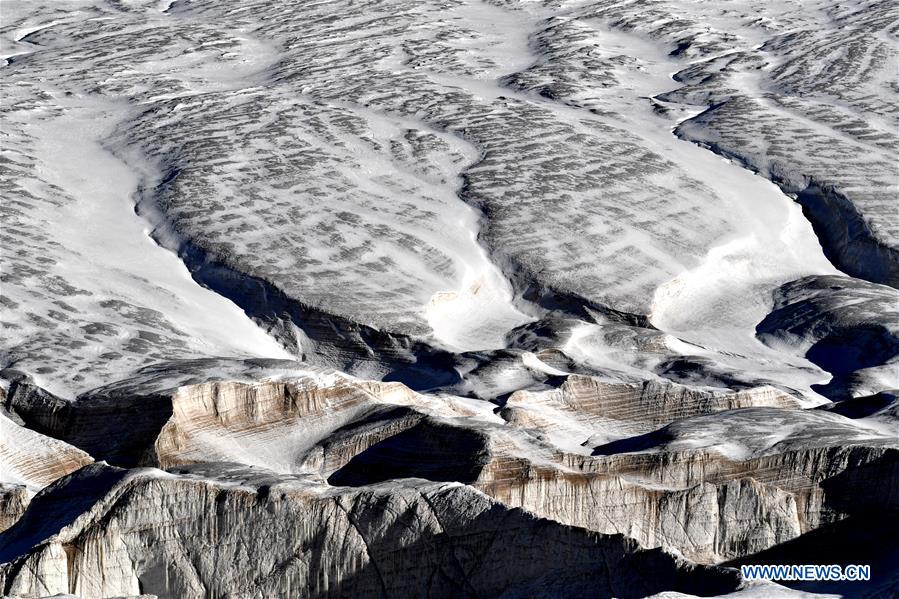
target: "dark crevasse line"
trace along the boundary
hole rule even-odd
[[[677,123],[674,135],[680,140],[696,144],[718,155],[731,160],[738,165],[771,181],[801,205],[804,215],[811,224],[826,257],[835,267],[853,277],[899,288],[899,252],[878,240],[850,198],[833,186],[822,183],[813,177],[803,176],[805,187],[799,188],[782,177],[758,167],[745,157],[714,144],[691,137],[686,130],[691,124],[699,124],[727,102],[710,103],[700,114]],[[557,83],[549,82],[534,90],[536,98],[584,110],[589,108],[568,100],[556,89]],[[502,77],[499,84],[519,92],[518,72]],[[657,94],[654,98],[672,102],[667,96],[678,93],[679,88]],[[675,82],[687,85],[680,71],[672,76]],[[534,43],[538,46],[546,44],[539,39]],[[677,56],[677,49],[670,55]]]
[[[803,177],[807,183],[804,188],[798,189],[784,178],[759,168],[745,157],[728,150],[716,144],[694,139],[685,132],[684,126],[716,109],[717,105],[678,125],[674,132],[678,138],[696,144],[753,172],[768,179],[789,196],[793,196],[802,209],[821,245],[825,257],[837,268],[851,277],[899,288],[899,252],[885,245],[876,238],[863,217],[849,198],[831,185],[823,184],[808,176]]]
[[[693,139],[678,126],[673,132],[681,139],[696,144],[748,170],[768,179],[799,204],[821,246],[823,254],[833,266],[853,279],[899,288],[899,252],[885,245],[876,238],[855,206],[847,197],[832,186],[821,184],[809,177],[803,178],[808,182],[804,188],[798,189],[786,179],[759,169],[746,158],[712,143]],[[857,371],[886,364],[896,355],[895,338],[882,323],[873,323],[868,326],[849,326],[840,332],[820,339],[805,352],[804,357],[832,376],[829,382],[811,386],[813,390],[829,400],[839,402],[851,397],[851,387]],[[757,326],[756,336],[766,344],[771,321],[779,319],[778,311],[773,311]],[[694,118],[698,118],[717,107],[713,106]]]
[[[384,380],[399,381],[416,390],[423,390],[455,383],[460,379],[454,368],[455,362],[453,354],[406,335],[385,332],[309,306],[288,296],[275,285],[261,278],[246,274],[210,257],[189,241],[177,252],[197,282],[240,306],[251,318],[260,323],[282,343],[292,343],[300,359],[313,363],[323,359],[323,365],[361,376],[378,376]],[[304,339],[292,331],[292,324],[300,330]]]
[[[454,354],[407,335],[386,332],[306,304],[289,296],[274,284],[262,278],[243,272],[207,251],[198,244],[177,232],[156,203],[155,196],[161,188],[177,179],[180,168],[170,164],[154,187],[143,186],[139,191],[135,212],[153,227],[152,237],[161,245],[176,253],[197,283],[234,303],[284,347],[303,361],[363,377],[402,382],[414,390],[425,390],[453,384],[460,380]]]
[[[726,148],[712,141],[695,137],[689,133],[690,126],[703,127],[703,121],[727,104],[728,100],[709,102],[701,113],[679,122],[672,132],[679,139],[694,144],[770,181],[799,205],[821,247],[824,257],[837,269],[848,275],[858,285],[879,284],[899,289],[899,252],[878,239],[855,204],[835,186],[803,173],[801,168],[788,164],[774,168],[761,166],[737,150]],[[841,326],[820,338],[804,353],[804,357],[832,376],[829,382],[810,386],[812,390],[832,401],[839,402],[850,398],[859,370],[885,365],[896,356],[896,337],[882,321],[891,317],[880,312],[881,322]],[[775,323],[793,322],[793,317],[784,319],[783,313],[792,307],[786,306],[771,312],[756,328],[756,337],[770,346],[772,337],[777,337]],[[782,289],[816,277],[809,277],[790,282],[773,292],[775,304]],[[674,81],[685,83],[680,71],[673,76]],[[661,99],[678,91],[673,90],[655,97]],[[801,301],[793,310],[808,309]],[[842,288],[838,281],[833,289]]]
[[[484,157],[483,145],[477,138],[476,131],[465,129],[460,133],[456,124],[439,118],[437,121],[429,124],[441,131],[458,136],[481,151],[481,157],[460,172],[463,183],[457,195],[461,201],[476,210],[479,215],[479,232],[477,239],[490,261],[494,263],[511,285],[516,306],[521,312],[540,315],[546,311],[560,313],[588,322],[595,323],[602,318],[610,322],[655,330],[648,315],[618,310],[571,291],[560,290],[550,285],[542,283],[540,277],[520,261],[504,252],[489,241],[490,236],[491,218],[489,204],[479,198],[478,193],[470,184],[468,172],[480,165]],[[535,94],[527,93],[517,87],[515,78],[519,71],[498,77],[494,84],[508,95],[529,103],[533,102],[566,106],[570,108],[583,109],[581,106],[561,100],[545,89]],[[538,64],[540,59],[533,46],[529,45],[528,50],[533,55],[534,65]]]
[[[764,176],[801,205],[805,217],[810,223],[822,249],[823,256],[833,265],[855,278],[896,286],[899,281],[899,256],[896,251],[884,245],[876,239],[862,216],[850,200],[832,186],[824,186],[806,176],[806,186],[802,189],[790,188],[783,178]],[[852,373],[834,366],[834,353],[825,342],[819,342],[805,356],[833,376],[831,383],[812,388],[831,399],[839,399]],[[672,131],[679,140],[691,143],[731,160],[738,166],[759,175],[758,170],[741,156],[736,156],[717,146],[690,138],[683,129],[683,125],[716,109],[720,104],[714,104],[707,107],[700,115],[678,122]],[[534,100],[548,101],[583,110],[590,109],[553,92],[549,85],[535,90],[540,96]],[[883,364],[896,353],[885,351],[886,356],[876,355],[869,356],[850,370]],[[500,81],[518,92],[515,78],[510,75]],[[853,329],[848,335],[866,339],[867,330]],[[843,357],[838,351],[836,357],[838,361]],[[675,74],[674,81],[682,83]],[[881,335],[874,335],[879,340]]]
[[[649,329],[655,329],[647,315],[632,313],[615,309],[569,291],[562,291],[541,283],[539,278],[520,262],[489,243],[490,216],[489,210],[470,187],[466,171],[462,171],[463,185],[458,194],[459,199],[480,213],[480,232],[478,240],[487,255],[509,282],[512,287],[516,304],[522,312],[530,313],[548,311],[565,314],[587,322],[596,322],[598,316],[612,322]],[[473,168],[476,163],[467,168]]]
[[[874,236],[864,219],[855,206],[846,196],[832,187],[819,185],[813,181],[804,189],[798,192],[796,200],[803,208],[803,213],[811,223],[815,233],[821,241],[825,256],[839,269],[854,277],[899,288],[899,251],[883,244]]]
[[[410,335],[382,331],[301,301],[289,295],[269,280],[244,271],[229,258],[203,247],[202,241],[190,238],[176,231],[156,197],[164,187],[175,182],[182,166],[174,160],[162,168],[162,173],[139,190],[135,212],[152,226],[154,241],[177,254],[197,283],[234,303],[284,347],[301,359],[363,377],[402,381],[417,391],[455,384],[461,379],[456,367],[461,356]],[[646,315],[623,312],[568,292],[561,292],[541,283],[540,277],[521,266],[488,243],[490,220],[482,205],[472,197],[463,171],[463,188],[457,191],[458,199],[479,211],[481,226],[476,238],[488,257],[511,284],[515,302],[522,312],[540,314],[546,311],[559,311],[589,322],[603,319],[639,327],[653,328]],[[478,141],[458,129],[458,124],[445,119],[424,122],[436,130],[454,135],[478,148]]]
[[[425,390],[454,385],[461,380],[457,364],[489,360],[489,354],[480,351],[457,353],[442,349],[414,336],[383,331],[304,303],[288,295],[274,283],[233,266],[228,259],[217,256],[176,230],[156,199],[167,185],[174,184],[184,166],[172,159],[161,170],[154,184],[145,184],[139,191],[135,210],[153,229],[152,237],[162,246],[176,253],[197,283],[234,303],[291,353],[311,363],[338,369],[356,376],[399,381],[416,390]],[[652,329],[646,316],[618,311],[571,293],[560,292],[540,284],[537,278],[485,242],[491,221],[483,204],[474,198],[465,172],[479,163],[480,158],[461,172],[462,186],[455,191],[458,199],[478,213],[480,230],[477,239],[487,257],[509,281],[514,295],[513,301],[522,312],[542,314],[546,311],[559,311],[589,322],[595,322],[597,317]],[[456,136],[479,149],[478,142],[445,122],[426,122],[427,127]]]

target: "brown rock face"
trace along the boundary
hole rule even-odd
[[[10,527],[25,511],[34,493],[56,480],[92,462],[92,458],[84,452],[64,442],[51,438],[19,425],[0,412],[0,532]]]
[[[116,435],[101,436],[57,417],[57,433],[120,461],[178,469],[194,464],[238,463],[360,489],[389,480],[410,479],[467,483],[508,506],[520,507],[545,518],[602,533],[627,535],[647,547],[670,548],[699,563],[716,563],[756,553],[869,507],[895,509],[895,485],[877,485],[877,476],[896,481],[896,441],[885,432],[835,414],[797,409],[792,397],[769,387],[741,391],[699,390],[669,383],[609,383],[585,376],[571,376],[556,390],[514,393],[502,408],[449,396],[422,396],[397,383],[373,383],[322,373],[256,383],[228,381],[189,384],[154,393],[149,401],[139,395],[87,397],[66,408],[73,422],[86,422],[121,401],[130,410],[141,404],[159,410],[147,420],[160,423],[154,436],[147,434],[142,445]],[[863,506],[846,481],[851,481],[870,499]]]
[[[0,533],[12,526],[24,513],[30,502],[32,495],[24,485],[0,484]]]
[[[0,414],[0,464],[3,468],[4,474],[30,486],[40,488],[69,473],[93,461],[85,452],[58,440],[40,434],[16,424],[8,418]]]
[[[899,121],[898,0],[0,0],[0,597],[104,599],[435,598],[524,599],[724,596],[730,599],[899,596]],[[871,585],[792,585],[741,580],[733,566],[745,563],[872,564]]]
[[[798,401],[786,393],[771,387],[763,387],[740,391],[696,389],[681,385],[658,381],[648,381],[632,384],[602,382],[592,377],[572,375],[568,377],[557,393],[551,400],[578,414],[624,421],[635,421],[654,426],[660,426],[682,418],[747,407],[767,407],[796,408],[800,405]],[[526,404],[528,400],[516,398],[517,402]],[[526,397],[528,392],[518,392]]]
[[[706,595],[734,590],[739,582],[735,571],[694,566],[663,552],[641,550],[634,541],[618,535],[606,536],[549,521],[503,506],[465,485],[419,481],[354,489],[335,489],[305,478],[276,477],[258,470],[197,470],[177,476],[149,470],[127,472],[95,465],[61,481],[36,499],[27,517],[0,541],[0,588],[6,593],[27,597],[73,591],[83,597],[152,593],[163,597],[200,596],[241,597],[302,596],[332,597],[500,595],[504,593],[549,596],[560,592],[599,597],[641,597],[665,588]],[[91,489],[94,501],[82,514],[72,509],[72,500]],[[250,537],[243,533],[249,524],[257,532]]]

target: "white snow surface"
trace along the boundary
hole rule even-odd
[[[170,458],[200,465],[152,476],[205,478],[257,493],[256,475],[296,488],[325,485],[324,461],[346,474],[361,465],[409,479],[460,480],[501,494],[521,483],[521,507],[560,522],[599,514],[626,534],[645,525],[602,503],[618,483],[639,508],[654,493],[687,538],[694,509],[720,508],[719,526],[757,528],[744,544],[754,552],[849,514],[823,500],[818,524],[805,522],[807,499],[789,471],[743,472],[791,453],[818,494],[830,477],[888,463],[897,442],[895,396],[899,343],[893,322],[899,277],[895,212],[899,119],[896,31],[891,2],[800,0],[338,0],[324,2],[264,0],[0,0],[1,153],[0,404],[0,480],[37,491],[80,463],[118,454],[130,436],[153,445],[155,420],[171,422],[170,395],[192,409]],[[748,583],[727,597],[813,597],[772,583]],[[96,422],[97,429],[70,427],[72,420],[145,410],[137,435],[128,422]],[[694,457],[705,472],[661,472],[670,456]],[[715,480],[717,466],[732,467],[741,480]]]
[[[654,356],[609,343],[606,317],[584,319],[555,345],[581,367],[634,379],[659,377],[660,362],[678,357],[704,361],[753,383],[773,383],[820,403],[810,386],[830,377],[789,347],[774,348],[757,340],[754,328],[771,309],[773,292],[784,283],[811,275],[842,275],[828,260],[799,206],[766,178],[675,135],[674,129],[704,111],[715,99],[687,92],[667,98],[665,92],[691,90],[689,73],[729,61],[733,66],[718,71],[718,93],[765,99],[778,89],[772,69],[786,60],[765,45],[806,25],[822,28],[824,5],[748,3],[739,6],[664,2],[648,7],[601,2],[531,2],[369,3],[363,12],[327,5],[254,2],[236,7],[204,2],[39,3],[4,1],[4,153],[11,166],[5,189],[12,226],[5,243],[5,366],[23,371],[49,390],[68,397],[124,378],[149,363],[210,357],[299,358],[338,368],[374,360],[383,366],[350,368],[355,373],[384,374],[395,367],[370,340],[346,349],[354,326],[457,353],[506,349],[512,332],[552,313],[546,292],[595,310],[641,318],[664,333],[664,350]],[[210,262],[241,292],[207,289],[190,275]],[[558,364],[542,365],[528,352],[520,366],[554,377],[570,371]],[[322,319],[334,334],[310,331],[307,319]],[[292,317],[270,299],[277,292],[297,311]],[[890,82],[872,62],[871,86]]]

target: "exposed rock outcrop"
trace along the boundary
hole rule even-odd
[[[32,494],[25,485],[19,484],[0,483],[0,532],[2,532],[14,524],[24,513],[28,506],[32,497]]]
[[[413,478],[469,484],[508,506],[522,507],[546,518],[604,533],[623,533],[647,547],[671,548],[697,562],[713,563],[758,552],[862,509],[848,483],[869,488],[865,505],[878,509],[895,504],[895,486],[874,485],[874,478],[896,479],[896,441],[889,433],[889,421],[855,420],[818,410],[799,410],[797,400],[773,387],[732,391],[692,388],[668,382],[615,383],[578,375],[568,376],[557,389],[516,392],[500,405],[446,395],[419,395],[400,384],[360,381],[340,374],[296,368],[277,378],[273,370],[254,371],[264,382],[225,381],[194,382],[196,377],[105,388],[54,411],[43,409],[48,396],[31,391],[13,394],[9,402],[25,420],[50,426],[52,433],[120,465],[151,465],[167,468],[233,462],[355,489],[389,480]],[[144,412],[144,434],[106,416],[114,410]],[[105,423],[105,428],[87,426],[88,421]]]
[[[700,389],[662,381],[645,381],[633,384],[610,382],[593,377],[570,375],[557,390],[540,392],[517,391],[507,399],[504,406],[506,410],[548,410],[567,412],[570,417],[582,422],[618,421],[637,424],[649,430],[682,418],[746,407],[769,407],[798,408],[801,403],[785,392],[768,386],[738,391],[711,389]]]
[[[61,477],[93,461],[89,455],[77,448],[53,438],[42,435],[17,424],[0,413],[0,466],[3,472],[3,482],[17,482],[39,489]]]
[[[821,2],[745,0],[328,0],[0,2],[3,84],[0,186],[2,285],[0,292],[0,595],[82,597],[541,597],[798,596],[778,585],[742,581],[726,563],[870,560],[878,580],[862,590],[876,596],[895,584],[899,508],[899,272],[896,0]]]
[[[94,461],[88,454],[66,443],[28,429],[18,424],[0,411],[0,532],[10,527],[25,511],[34,493],[63,476],[72,472]]]
[[[200,461],[232,461],[264,465],[291,472],[291,457],[301,455],[304,448],[353,419],[363,417],[377,406],[381,398],[409,403],[416,394],[401,384],[359,381],[336,373],[325,374],[318,370],[298,369],[295,363],[290,380],[261,382],[215,381],[160,389],[152,384],[142,387],[133,382],[126,388],[111,387],[72,401],[59,399],[32,386],[20,385],[10,394],[9,407],[30,427],[56,437],[83,449],[95,457],[122,466],[144,465],[163,466]]]
[[[415,426],[369,447],[328,478],[331,483],[357,485],[406,477],[465,481],[508,505],[519,506],[558,521],[608,533],[619,532],[637,539],[644,545],[674,548],[694,561],[715,562],[757,552],[789,540],[820,525],[867,509],[894,510],[899,487],[895,483],[879,484],[877,480],[896,481],[899,474],[899,442],[879,424],[869,427],[835,415],[769,408],[756,408],[686,419],[653,433],[600,446],[594,458],[568,453],[538,439],[493,426],[481,427],[479,432],[452,425],[419,421]],[[771,423],[760,431],[755,423]],[[793,422],[789,431],[783,421]]]
[[[149,470],[124,471],[97,464],[68,477],[37,496],[24,520],[0,539],[2,592],[26,597],[69,592],[90,597],[152,593],[163,597],[186,596],[255,597],[290,595],[329,596],[543,596],[640,597],[666,588],[704,595],[719,594],[738,587],[737,571],[691,565],[659,550],[643,551],[635,542],[619,535],[606,536],[548,521],[504,506],[461,484],[417,481],[355,489],[333,489],[307,479],[278,477],[258,470],[196,469],[176,475]]]

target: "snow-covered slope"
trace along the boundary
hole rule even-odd
[[[591,594],[568,570],[609,550],[648,560],[631,540],[708,565],[809,544],[805,535],[826,534],[842,519],[895,514],[898,489],[895,391],[899,386],[897,326],[897,7],[891,1],[633,0],[343,0],[323,1],[1,0],[2,88],[2,422],[0,496],[4,526],[23,518],[3,539],[2,591],[36,595],[54,592],[258,595],[299,587],[333,595],[441,588],[391,580],[401,568],[452,580],[444,592],[492,593],[501,577],[465,586],[464,565],[381,557],[425,543],[478,553],[494,547],[455,533],[368,534],[397,524],[356,506],[335,521],[324,505],[385,502],[433,512],[425,527],[452,530],[445,518],[547,529],[576,555],[507,588],[510,595]],[[186,514],[203,514],[209,493],[233,500],[234,514],[201,525],[212,545],[242,541],[255,548],[277,526],[261,507],[284,484],[285,515],[311,508],[322,536],[272,549],[270,572],[237,565],[228,580],[212,579],[210,561],[186,567],[199,544],[173,547],[171,571],[150,558],[149,538],[168,529],[175,512],[150,510],[184,492]],[[653,554],[670,577],[639,592],[753,593],[729,574]],[[115,556],[116,574],[104,579],[96,563],[66,558],[69,545]],[[345,562],[327,567],[342,535],[355,535]],[[624,581],[606,572],[595,594],[622,594]],[[535,558],[519,548],[506,554],[512,568]],[[41,492],[23,517],[31,495],[81,466],[86,468]],[[264,485],[245,469],[266,470]]]

